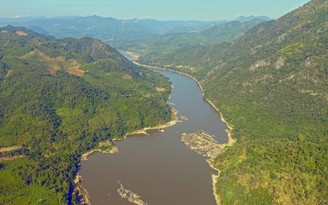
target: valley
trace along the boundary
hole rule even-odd
[[[0,204],[152,204],[156,205],[241,204],[328,204],[328,198],[328,112],[327,108],[328,102],[328,4],[326,0],[312,0],[276,19],[260,16],[239,17],[232,20],[184,21],[161,21],[149,19],[117,19],[109,17],[91,16],[4,18],[0,19],[0,55]]]
[[[314,0],[305,5],[283,16],[277,20],[262,23],[247,32],[238,39],[228,43],[190,47],[184,47],[149,58],[140,50],[139,62],[148,65],[165,67],[172,70],[189,74],[197,79],[203,87],[205,96],[220,110],[228,123],[234,127],[231,134],[237,141],[233,146],[228,148],[216,158],[215,165],[221,172],[216,185],[217,192],[220,196],[221,204],[327,204],[327,159],[327,80],[326,70],[327,64],[327,34],[328,6],[326,1]]]

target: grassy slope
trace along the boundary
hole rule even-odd
[[[72,39],[57,40],[49,37],[45,37],[24,29],[7,27],[0,30],[0,147],[19,145],[22,149],[1,153],[2,157],[7,157],[23,155],[23,158],[6,161],[0,160],[0,204],[60,204],[75,203],[75,198],[70,195],[72,188],[72,181],[76,173],[79,160],[81,154],[95,147],[102,140],[122,137],[125,133],[148,126],[153,126],[170,120],[171,114],[167,102],[170,90],[170,86],[167,79],[157,74],[137,67],[129,62],[115,50],[100,41],[87,38],[78,40]],[[156,92],[156,87],[164,87],[166,92]]]

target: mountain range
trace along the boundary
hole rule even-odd
[[[75,38],[88,37],[96,38],[110,44],[115,47],[124,46],[126,41],[135,41],[156,35],[161,35],[177,33],[185,33],[200,32],[216,25],[219,25],[230,21],[226,20],[216,21],[162,21],[151,19],[134,19],[122,20],[109,17],[91,16],[84,17],[74,16],[69,16],[67,17],[56,17],[52,18],[40,17],[16,18],[4,18],[0,19],[0,26],[5,26],[9,25],[18,26],[23,26],[36,32],[54,36],[58,38],[71,37]],[[239,17],[240,20],[247,21],[257,19],[267,20],[270,18],[261,16],[262,17],[249,16],[251,17]]]
[[[136,52],[140,54],[142,58],[141,61],[145,61],[148,63],[154,63],[158,61],[162,64],[175,64],[174,57],[171,55],[176,55],[178,60],[186,58],[180,58],[180,53],[184,53],[184,50],[189,50],[193,51],[195,46],[197,48],[207,46],[212,46],[219,43],[230,42],[237,39],[256,25],[268,20],[261,18],[252,17],[249,21],[242,21],[244,22],[234,21],[228,22],[213,26],[209,28],[199,32],[187,33],[177,33],[162,35],[158,35],[142,39],[137,40],[125,41],[123,45],[118,47],[122,50],[127,50]]]
[[[9,25],[18,26],[23,26],[39,33],[51,35],[58,38],[71,37],[77,38],[86,37],[90,37],[100,39],[113,45],[120,41],[133,40],[139,39],[156,34],[162,35],[162,34],[182,32],[195,32],[203,30],[217,24],[224,22],[224,21],[207,22],[197,21],[161,21],[150,19],[139,19],[121,20],[108,17],[93,16],[83,17],[74,16],[70,17],[63,17],[47,18],[43,17],[35,18],[1,19],[0,20],[0,26],[5,26]]]

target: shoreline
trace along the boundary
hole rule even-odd
[[[167,122],[168,123],[158,125],[156,126],[150,127],[146,127],[129,133],[125,134],[123,138],[125,139],[129,137],[129,136],[136,135],[142,135],[140,134],[146,135],[150,135],[146,132],[156,130],[160,131],[166,128],[173,126],[177,123],[180,122],[178,115],[178,111],[176,109],[172,108],[171,115],[171,121]]]
[[[213,174],[212,175],[212,184],[213,194],[217,205],[220,205],[221,204],[220,195],[216,194],[216,185],[220,175],[220,170],[216,168],[213,164],[213,161],[209,160],[206,160],[211,168],[214,170],[215,170],[219,173],[217,175]]]
[[[110,154],[114,154],[119,152],[118,148],[114,145],[112,145],[114,146],[108,149],[104,150],[103,150],[99,148],[94,149],[81,155],[81,161],[85,161],[89,159],[88,158],[92,155],[96,153]]]
[[[79,203],[82,205],[91,205],[90,196],[87,190],[83,187],[82,182],[82,176],[78,173],[75,178],[73,182],[74,182],[74,189],[73,194],[75,194],[76,193],[79,199]]]
[[[213,103],[213,102],[206,98],[204,92],[203,88],[200,82],[194,77],[189,74],[174,70],[156,66],[143,65],[136,61],[136,59],[133,59],[132,62],[139,66],[142,66],[148,69],[155,69],[164,71],[168,71],[186,76],[195,81],[196,81],[202,93],[204,99],[219,115],[222,121],[223,122],[227,125],[227,129],[225,130],[227,134],[228,140],[228,142],[226,143],[221,144],[223,148],[223,151],[226,147],[233,146],[236,142],[237,140],[232,137],[233,125],[229,124],[225,119],[222,114],[219,110]],[[220,176],[220,170],[216,167],[213,165],[214,161],[208,159],[207,161],[210,167],[214,170],[218,172],[218,174],[217,175],[213,174],[212,176],[212,180],[213,192],[215,199],[217,205],[221,205],[220,195],[216,193],[216,184]]]

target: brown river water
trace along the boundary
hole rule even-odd
[[[221,121],[219,114],[204,100],[200,89],[195,81],[185,76],[167,71],[157,71],[168,77],[172,81],[173,87],[170,101],[172,107],[179,111],[179,116],[183,116],[189,119],[170,127],[166,128],[164,132],[154,131],[149,131],[149,136],[143,135],[132,135],[122,141],[115,143],[119,149],[119,153],[113,154],[107,154],[97,153],[90,156],[88,160],[82,162],[80,173],[83,179],[82,184],[88,190],[92,205],[129,205],[134,204],[125,199],[121,198],[117,191],[121,186],[116,182],[120,181],[124,186],[124,188],[131,190],[139,195],[143,201],[150,205],[216,205],[213,191],[212,178],[212,174],[217,174],[208,164],[204,158],[188,148],[181,141],[181,137],[182,133],[191,133],[202,130],[215,135],[216,140],[220,143],[226,143],[228,139],[226,131],[227,127],[225,123]]]

